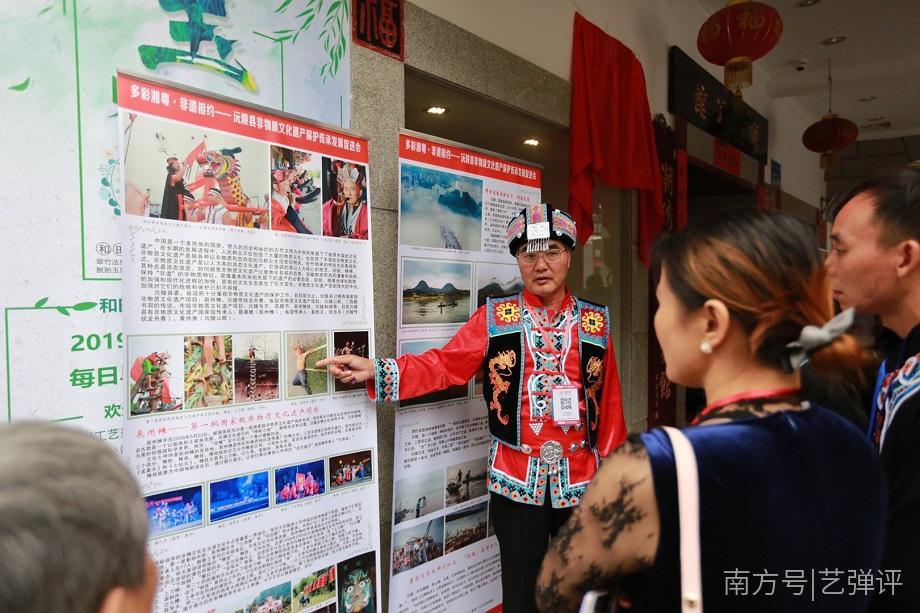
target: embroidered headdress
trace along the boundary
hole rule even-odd
[[[527,251],[544,251],[549,249],[549,239],[556,239],[566,244],[569,248],[574,249],[577,243],[576,225],[573,219],[566,213],[553,207],[548,203],[529,205],[513,218],[507,227],[507,237],[510,253],[515,256],[522,245],[527,244]]]

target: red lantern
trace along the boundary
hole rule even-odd
[[[777,44],[782,34],[783,24],[782,19],[776,9],[766,4],[749,0],[730,0],[728,5],[709,17],[699,30],[697,44],[699,51],[707,61],[724,67],[724,84],[732,91],[739,95],[742,88],[749,87],[752,83],[752,70],[753,62],[771,51]]]
[[[802,137],[803,145],[808,149],[815,152],[821,153],[820,166],[823,170],[836,160],[838,151],[845,149],[857,140],[859,132],[858,126],[850,120],[843,118],[832,112],[832,79],[830,62],[828,58],[829,110],[820,121],[816,122],[807,128]]]
[[[802,141],[805,147],[810,150],[821,154],[821,169],[825,168],[836,160],[837,152],[846,148],[851,145],[857,140],[859,131],[857,125],[850,120],[840,117],[834,113],[827,113],[821,120],[809,126],[803,134]]]

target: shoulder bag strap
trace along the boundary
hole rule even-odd
[[[663,427],[669,438],[674,452],[677,481],[680,529],[680,558],[682,599],[681,599],[682,613],[697,613],[703,610],[700,543],[699,486],[698,470],[695,453],[687,437],[678,429],[671,427]]]

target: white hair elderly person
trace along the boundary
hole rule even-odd
[[[133,477],[110,446],[86,433],[48,422],[19,422],[0,428],[0,600],[0,612],[13,613],[40,611],[78,613],[148,613],[152,608],[158,577],[156,566],[146,550],[148,521],[141,493]]]

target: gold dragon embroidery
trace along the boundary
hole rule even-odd
[[[590,425],[592,430],[596,430],[599,413],[599,407],[597,395],[602,383],[603,365],[602,360],[595,356],[589,358],[586,366],[587,378],[586,396],[588,401],[594,408],[594,414]]]
[[[501,424],[506,425],[509,423],[510,417],[502,413],[502,408],[499,400],[499,396],[505,394],[510,388],[511,382],[506,380],[510,378],[512,374],[512,369],[516,363],[516,354],[512,349],[500,352],[488,362],[489,376],[489,380],[493,388],[492,399],[489,405],[489,410],[496,410],[496,415]]]

